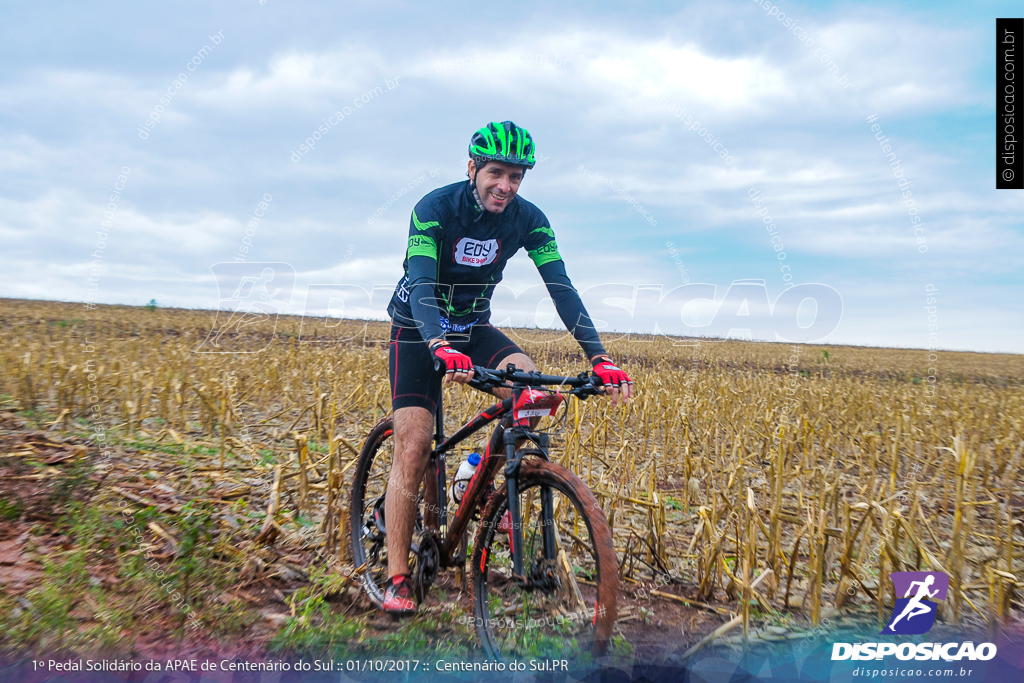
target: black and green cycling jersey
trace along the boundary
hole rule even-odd
[[[461,332],[473,325],[486,324],[490,316],[490,299],[509,259],[521,249],[525,249],[541,274],[561,319],[590,358],[605,352],[594,326],[568,276],[547,217],[535,205],[517,195],[502,213],[485,212],[477,205],[468,180],[437,189],[417,202],[412,214],[403,275],[387,309],[395,323],[402,326],[419,328],[422,339],[442,338],[447,331]]]

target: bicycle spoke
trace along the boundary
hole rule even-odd
[[[379,606],[383,598],[383,590],[388,577],[388,554],[385,534],[387,522],[384,518],[384,502],[394,455],[394,443],[390,421],[379,423],[368,438],[366,449],[361,455],[353,483],[353,497],[350,508],[352,552],[357,565],[366,565],[363,575],[363,587],[371,601]]]
[[[479,571],[475,589],[487,592],[485,599],[478,598],[478,607],[486,605],[486,621],[490,632],[488,636],[502,657],[555,656],[588,649],[594,635],[594,611],[598,596],[596,582],[578,581],[581,576],[596,577],[598,566],[595,545],[590,538],[586,522],[580,519],[577,504],[566,492],[551,487],[552,506],[557,518],[545,522],[540,485],[525,484],[519,490],[523,546],[522,550],[526,579],[512,577],[512,555],[507,535],[497,528],[490,532],[485,574]],[[555,550],[554,557],[545,556],[544,532],[546,526],[552,527]],[[495,525],[507,508],[507,500],[494,512],[490,523]],[[564,527],[577,530],[571,537],[564,533]]]

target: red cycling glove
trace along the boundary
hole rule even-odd
[[[472,370],[472,361],[470,357],[452,348],[448,342],[444,341],[440,341],[434,343],[430,348],[435,358],[441,361],[445,368],[448,375],[457,372],[468,372]]]
[[[596,356],[592,361],[594,368],[594,372],[601,380],[604,385],[612,385],[616,387],[622,384],[633,384],[628,375],[614,364],[608,356]]]

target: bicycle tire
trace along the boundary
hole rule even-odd
[[[547,487],[562,494],[573,506],[576,516],[574,524],[584,523],[588,533],[590,559],[583,559],[576,565],[576,545],[587,546],[578,537],[572,541],[574,559],[570,560],[560,539],[557,563],[564,558],[568,564],[564,575],[558,579],[558,587],[550,589],[544,609],[562,611],[565,606],[550,593],[565,592],[577,606],[588,600],[593,600],[593,619],[589,627],[582,623],[569,639],[565,627],[576,628],[577,616],[570,620],[547,617],[535,618],[525,606],[533,599],[528,591],[520,591],[524,603],[519,613],[525,618],[508,620],[507,614],[517,615],[515,581],[496,569],[511,552],[502,548],[501,519],[508,508],[507,489],[502,486],[491,498],[481,516],[473,548],[471,591],[476,631],[487,656],[501,660],[574,650],[578,652],[588,650],[595,658],[605,654],[609,645],[616,616],[619,589],[618,564],[607,519],[593,494],[578,477],[564,467],[536,458],[524,458],[519,471],[518,494],[521,500],[532,489]],[[527,556],[531,551],[526,527],[531,503],[525,507],[522,502],[524,534],[524,571],[530,573],[537,561]],[[502,616],[491,615],[493,599],[503,603],[502,593],[508,597],[509,606],[504,608]],[[576,573],[582,570],[596,580],[584,583],[586,590],[581,589]],[[534,640],[527,643],[529,629],[536,631]],[[538,633],[545,626],[550,627],[546,633]],[[558,536],[559,523],[556,518],[555,531]],[[541,653],[546,646],[554,652]],[[593,561],[592,571],[585,563]],[[502,630],[495,635],[495,625]]]
[[[371,554],[364,542],[366,536],[364,529],[379,495],[384,494],[391,463],[387,463],[386,467],[382,467],[378,455],[388,439],[393,438],[393,416],[387,416],[379,421],[370,431],[361,450],[353,479],[349,509],[350,525],[350,548],[354,565],[357,569],[366,564]],[[387,577],[386,554],[363,569],[361,580],[363,590],[372,603],[382,608],[384,585]],[[367,500],[367,489],[372,480],[371,475],[382,474],[385,479],[381,491],[371,491],[371,500]],[[379,549],[386,551],[386,536],[384,536]],[[376,461],[378,467],[376,472],[373,466]]]

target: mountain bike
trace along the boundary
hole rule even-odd
[[[472,547],[470,588],[475,629],[488,658],[504,660],[525,656],[552,656],[570,650],[600,656],[606,652],[615,620],[619,588],[618,565],[608,522],[595,496],[576,475],[549,459],[550,434],[530,428],[530,419],[554,415],[567,395],[583,400],[602,392],[599,378],[589,373],[563,377],[518,370],[511,364],[501,371],[474,366],[474,378],[468,383],[480,391],[510,387],[513,395],[483,410],[449,437],[444,436],[443,400],[439,402],[435,423],[434,445],[419,491],[405,493],[418,501],[409,561],[417,600],[422,600],[442,569],[465,566],[469,525],[478,519]],[[362,590],[375,605],[382,606],[387,575],[385,496],[394,454],[392,415],[375,424],[364,442],[355,470],[350,508],[351,548],[355,566],[362,568]],[[481,460],[453,515],[449,516],[446,454],[484,427],[497,421]]]

